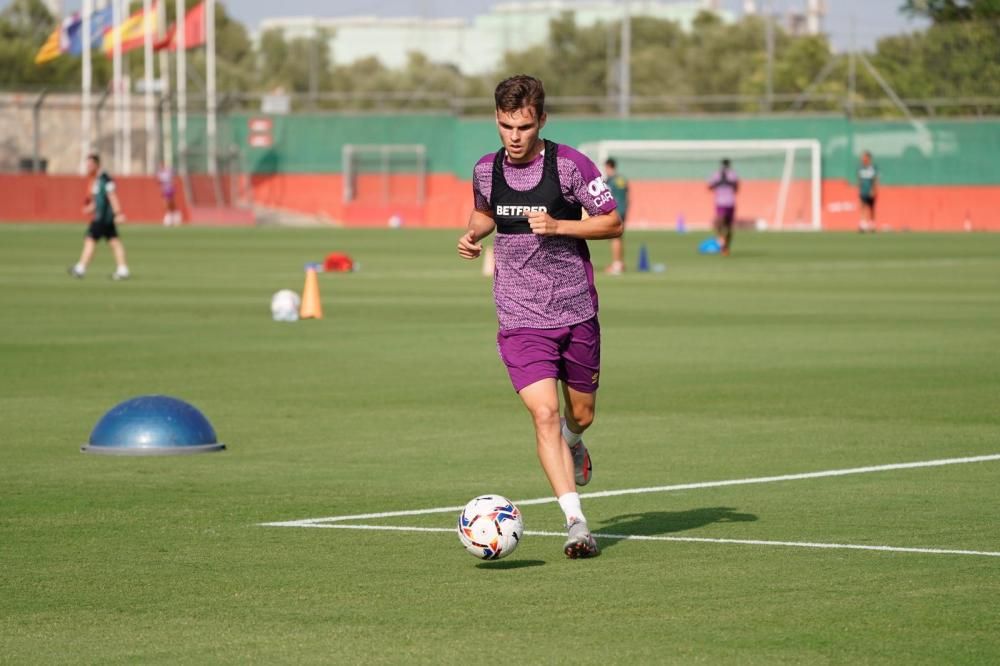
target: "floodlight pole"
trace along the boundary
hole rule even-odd
[[[774,44],[773,7],[773,3],[769,0],[765,17],[766,57],[766,82],[765,105],[765,111],[769,112],[772,110],[773,96],[773,78]]]
[[[848,117],[853,117],[854,113],[854,100],[856,92],[856,72],[855,19],[852,14],[850,21],[850,42],[848,58],[848,94],[846,108]]]
[[[624,117],[630,116],[630,105],[631,91],[630,87],[631,77],[630,71],[631,49],[631,16],[629,0],[623,0],[623,12],[621,26],[620,51],[619,102],[619,116]]]

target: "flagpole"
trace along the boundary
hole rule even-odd
[[[167,116],[163,116],[161,107],[160,119],[161,133],[161,159],[167,167],[173,167],[172,132],[169,110],[171,105],[167,104]],[[161,48],[159,55],[159,79],[161,86],[161,99],[168,99],[170,92],[169,53],[168,48]],[[168,0],[157,0],[157,42],[162,41],[166,33],[167,22],[167,8]]]
[[[132,170],[131,130],[132,126],[132,106],[131,75],[123,71],[122,78],[122,127],[123,141],[122,145],[123,159],[123,174],[130,175]],[[129,17],[129,0],[121,0],[120,18],[124,23]],[[119,31],[119,48],[121,48],[122,35]],[[123,59],[122,64],[123,69],[125,64]]]
[[[82,7],[82,26],[81,30],[82,70],[81,119],[81,151],[80,172],[85,174],[86,160],[91,151],[91,104],[92,82],[91,51],[91,16],[93,9],[93,0],[83,0]]]
[[[121,81],[122,73],[122,58],[119,26],[121,22],[121,0],[112,0],[112,32],[113,77],[112,81],[113,109],[113,143],[114,165],[115,171],[121,171],[123,166],[123,157],[121,141],[122,117]]]
[[[155,172],[155,147],[154,143],[155,133],[155,123],[153,89],[153,45],[151,0],[143,0],[144,75],[144,81],[145,89],[144,93],[146,134],[146,146],[145,150],[146,158],[146,174],[151,174]]]
[[[185,7],[184,0],[176,0],[176,10],[175,37],[177,65],[177,120],[178,172],[185,175],[187,171],[186,153],[187,149],[186,81],[186,46]]]
[[[215,0],[205,0],[206,62],[206,75],[207,109],[206,132],[208,163],[208,173],[214,175],[217,171],[217,136],[216,113],[217,109],[216,88],[216,53],[215,30]]]

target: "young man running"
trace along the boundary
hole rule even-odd
[[[568,535],[563,551],[569,558],[592,557],[600,552],[587,524],[575,486],[589,483],[592,463],[580,436],[593,422],[600,367],[600,332],[594,276],[586,240],[619,238],[623,227],[613,199],[594,163],[576,150],[539,137],[546,120],[543,83],[532,77],[520,74],[502,81],[495,90],[496,120],[502,148],[481,158],[473,168],[474,206],[466,231],[458,241],[458,254],[467,260],[481,256],[483,239],[496,229],[494,295],[499,323],[498,350],[516,390],[533,419],[538,457],[566,518]],[[560,423],[559,381],[565,403],[564,418]],[[591,216],[581,221],[583,209]]]
[[[90,154],[87,159],[87,174],[91,179],[83,212],[93,215],[85,237],[82,251],[78,262],[68,270],[70,275],[76,278],[83,278],[94,253],[98,241],[105,237],[113,252],[117,267],[111,278],[115,280],[123,280],[128,278],[130,274],[126,261],[124,246],[119,239],[116,223],[125,220],[115,189],[114,181],[107,172],[100,169],[100,160],[98,154]]]

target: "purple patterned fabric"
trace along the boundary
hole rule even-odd
[[[597,312],[597,296],[589,253],[585,241],[563,236],[537,236],[533,234],[497,234],[494,243],[495,268],[494,295],[501,330],[529,327],[547,329],[573,325],[594,317]],[[615,209],[615,202],[603,181],[600,171],[586,156],[571,147],[559,144],[557,156],[557,164],[562,192],[567,202],[580,204],[591,216],[606,214]],[[543,172],[544,154],[527,164],[515,165],[504,161],[504,174],[509,187],[519,191],[531,190],[540,182]],[[474,167],[473,183],[476,210],[490,211],[493,152],[480,159]]]
[[[734,170],[730,168],[725,170],[721,169],[714,174],[709,180],[709,184],[713,189],[715,205],[720,208],[735,207],[736,191],[735,184],[738,183],[738,176]],[[723,171],[725,171],[725,183],[723,183]]]

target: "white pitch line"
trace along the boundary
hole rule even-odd
[[[1000,557],[1000,552],[936,548],[887,546],[833,543],[735,539],[725,538],[681,537],[653,535],[637,535],[615,534],[595,532],[594,536],[601,539],[725,544],[823,549],[840,549],[922,554]],[[455,533],[455,528],[420,527],[412,526],[392,526],[357,524],[322,524],[314,523],[301,525],[299,527],[338,529],[443,533]],[[545,536],[565,538],[565,534],[561,532],[539,531],[526,531],[524,536]]]
[[[581,498],[596,498],[730,486],[769,483],[870,473],[899,470],[993,461],[1000,460],[1000,454],[890,464],[763,477],[724,480],[594,492],[581,494]],[[308,526],[318,523],[326,523],[455,512],[462,510],[465,506],[451,506],[417,510],[408,510],[350,515],[263,523],[262,526],[283,527],[293,527]],[[515,501],[518,506],[542,504],[556,502],[555,497],[547,497]]]

